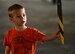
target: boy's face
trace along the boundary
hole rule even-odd
[[[12,13],[12,16],[14,17],[10,18],[11,22],[15,24],[17,26],[21,26],[25,25],[27,20],[26,17],[25,9],[24,8],[16,10],[15,9]]]

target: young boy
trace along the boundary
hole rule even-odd
[[[32,28],[25,25],[27,21],[25,10],[26,9],[22,6],[18,4],[13,4],[15,5],[10,6],[8,9],[9,18],[10,22],[14,24],[14,27],[10,29],[6,32],[6,34],[4,38],[4,46],[6,46],[5,53],[6,54],[35,54],[36,45],[36,41],[39,41],[43,43],[44,42],[51,40],[53,40],[59,37],[59,32],[56,34],[51,36],[50,34],[50,36],[46,36],[46,35],[39,31],[35,28]]]

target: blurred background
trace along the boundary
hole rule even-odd
[[[5,33],[8,29],[12,27],[12,25],[9,21],[8,19],[8,15],[7,8],[12,5],[16,3],[23,5],[26,9],[27,17],[28,18],[27,22],[28,20],[27,24],[28,26],[35,27],[42,32],[46,34],[54,34],[58,28],[57,15],[58,17],[57,10],[56,0],[0,0],[0,54],[4,54],[5,47],[3,45],[3,41],[5,34]],[[66,45],[62,46],[60,41],[59,39],[52,41],[50,41],[44,44],[42,44],[38,42],[37,41],[37,45],[36,54],[75,54],[75,18],[74,20],[75,16],[75,0],[61,0],[62,2],[62,11],[63,15],[62,19],[63,17],[64,29],[65,29],[64,33],[65,39],[65,44]]]

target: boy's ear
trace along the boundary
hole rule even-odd
[[[11,18],[8,19],[10,20],[8,21],[13,22],[13,19]]]

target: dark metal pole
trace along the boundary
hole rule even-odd
[[[60,38],[63,45],[64,45],[64,29],[62,16],[62,7],[61,0],[57,0],[57,6],[58,18],[58,24],[60,32]]]

